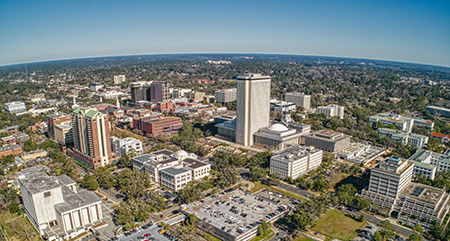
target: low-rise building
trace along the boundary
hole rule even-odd
[[[16,144],[16,138],[13,136],[9,136],[1,138],[2,142],[2,144],[3,146]]]
[[[0,147],[0,158],[2,158],[9,155],[17,155],[22,153],[22,147],[20,145],[14,144],[12,145],[4,146]]]
[[[132,158],[133,169],[137,170],[141,170],[149,173],[150,178],[153,182],[158,183],[162,186],[170,189],[174,191],[178,191],[184,188],[186,184],[193,180],[198,180],[210,175],[210,164],[200,160],[195,154],[191,153],[190,154],[183,150],[175,152],[166,149],[157,151]]]
[[[33,225],[46,240],[56,240],[71,239],[88,230],[100,225],[107,225],[107,223],[103,223],[103,217],[101,199],[96,195],[87,191],[78,191],[75,182],[66,175],[56,177],[45,174],[51,170],[45,166],[36,166],[22,170],[17,176],[20,186],[25,213]]]
[[[371,145],[360,143],[351,143],[349,146],[343,149],[337,153],[337,157],[341,159],[355,163],[360,165],[364,165],[367,163],[384,154],[388,151],[388,149],[383,147],[379,147]]]
[[[392,113],[379,113],[379,114],[369,117],[369,121],[372,123],[379,122],[385,125],[391,125],[395,126],[401,130],[411,132],[413,126],[429,128],[429,129],[433,129],[434,125],[434,122],[415,117],[412,117],[404,116]]]
[[[415,164],[414,175],[421,174],[431,179],[434,179],[437,173],[443,171],[450,171],[450,156],[422,149],[418,149],[408,160]]]
[[[145,133],[156,135],[165,134],[170,134],[175,132],[179,130],[183,126],[182,119],[178,117],[145,117],[141,118],[133,119],[133,128],[143,131]]]
[[[331,152],[335,152],[343,149],[349,146],[350,142],[351,136],[342,133],[329,130],[319,130],[303,136],[305,145],[309,146],[313,146],[322,150]]]
[[[312,147],[303,147],[293,145],[281,151],[274,153],[270,160],[270,174],[278,174],[281,178],[285,179],[289,177],[293,179],[293,180],[308,172],[317,168],[321,165],[322,159],[323,151]]]
[[[409,145],[415,146],[419,148],[425,147],[428,142],[428,136],[412,133],[410,133],[406,131],[398,130],[386,128],[378,128],[377,132],[382,136],[387,136],[403,144],[404,145],[408,144]]]
[[[117,137],[113,136],[111,138],[112,151],[116,153],[121,156],[132,152],[139,155],[143,153],[143,145],[142,141],[135,138],[129,137],[121,139]]]
[[[39,158],[42,158],[47,156],[48,155],[47,151],[42,149],[37,149],[39,150],[36,150],[24,153],[21,155],[21,159],[26,162]]]
[[[296,105],[297,106],[304,108],[306,110],[310,109],[310,105],[311,95],[307,95],[303,93],[297,92],[293,93],[287,93],[285,94],[285,98],[284,100],[288,102],[294,102]]]
[[[446,117],[450,117],[450,109],[436,106],[427,106],[426,109],[429,113],[433,115]]]
[[[16,114],[21,114],[27,112],[27,110],[24,102],[22,101],[17,101],[13,102],[5,103],[5,110],[11,113]]]
[[[126,79],[125,75],[115,75],[114,78],[114,84],[117,85],[118,85],[126,81]]]
[[[90,91],[93,92],[97,92],[103,88],[104,86],[103,84],[99,83],[91,83],[90,86]]]
[[[431,132],[431,136],[438,139],[443,143],[448,143],[450,140],[450,135],[434,132]]]
[[[321,106],[317,107],[316,113],[319,114],[323,113],[324,114],[328,117],[326,118],[334,117],[336,116],[342,119],[344,118],[345,109],[344,106],[340,106],[333,104],[331,105],[325,106]]]
[[[237,97],[237,89],[235,88],[231,89],[229,89],[219,90],[215,91],[214,97],[215,95],[215,101],[219,103],[226,104],[231,102],[236,101]]]
[[[296,104],[293,102],[279,101],[275,99],[271,99],[273,100],[270,100],[270,107],[272,111],[279,112],[285,112],[296,111]]]
[[[199,102],[203,101],[203,97],[205,96],[205,93],[203,92],[192,91],[187,94],[187,99],[188,97],[189,101],[194,102]]]
[[[295,129],[289,129],[282,124],[277,123],[267,127],[262,128],[253,134],[254,138],[254,145],[260,145],[270,147],[274,147],[278,150],[282,150],[286,148],[286,146],[291,145],[299,145],[301,141],[302,134],[297,132]]]

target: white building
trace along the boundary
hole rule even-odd
[[[344,113],[345,109],[344,106],[340,106],[332,104],[332,105],[325,106],[321,106],[317,107],[316,113],[319,114],[324,113],[328,118],[337,116],[338,117],[342,119],[344,118]]]
[[[135,154],[142,154],[143,152],[143,145],[142,141],[135,138],[129,137],[121,139],[117,137],[113,136],[112,135],[111,140],[112,151],[116,153],[121,156],[125,154],[129,153],[133,150]]]
[[[18,114],[22,113],[27,112],[27,110],[24,102],[22,101],[17,101],[13,102],[5,103],[5,110],[9,112],[14,114]]]
[[[289,177],[295,179],[308,172],[317,168],[321,165],[323,152],[322,150],[316,149],[314,147],[310,147],[290,146],[284,150],[274,153],[270,160],[270,174],[278,174],[281,178],[285,178]]]
[[[132,161],[133,169],[148,172],[152,181],[172,190],[177,191],[183,188],[189,181],[201,179],[210,175],[210,164],[200,160],[195,154],[191,153],[190,154],[183,150],[175,152],[166,149],[158,151],[152,153],[134,157]],[[189,171],[189,175],[185,174]]]
[[[421,174],[429,178],[434,180],[435,176],[438,172],[446,171],[450,171],[450,156],[422,149],[418,149],[415,154],[412,155],[408,160],[415,164],[414,175]]]
[[[93,92],[97,92],[104,87],[104,85],[100,83],[91,83],[90,86],[90,91]]]
[[[236,101],[237,97],[237,89],[235,88],[231,89],[227,89],[215,91],[215,94],[214,94],[216,102],[225,104],[234,101]]]
[[[110,90],[112,91],[108,91],[103,93],[98,94],[98,97],[104,99],[117,99],[122,96],[126,95],[125,93],[115,90]]]
[[[118,85],[126,81],[125,75],[115,75],[114,78],[114,84],[117,85]]]
[[[95,226],[103,224],[103,218],[101,200],[97,195],[87,191],[77,191],[76,182],[65,175],[54,177],[46,174],[50,169],[45,166],[35,166],[23,170],[19,173],[17,178],[19,182],[21,190],[24,209],[27,216],[31,222],[43,237],[48,240],[60,240],[73,238]]]
[[[297,106],[304,108],[306,110],[310,109],[310,105],[311,95],[307,95],[303,93],[297,92],[293,93],[286,93],[285,96],[285,101],[288,102],[294,102],[296,105]]]
[[[382,123],[386,125],[393,125],[401,129],[401,130],[411,132],[413,126],[429,128],[429,129],[433,129],[434,127],[434,122],[433,122],[429,120],[425,120],[420,118],[404,116],[392,113],[380,113],[376,115],[368,118],[371,123],[378,122]]]
[[[268,127],[261,128],[258,132],[254,133],[254,145],[272,146],[279,150],[284,150],[287,146],[292,145],[300,145],[302,133],[298,133],[296,129],[289,129],[282,124],[278,123],[272,125]]]
[[[245,146],[249,146],[253,145],[253,134],[261,128],[269,126],[270,116],[270,106],[269,102],[270,100],[271,78],[268,76],[263,76],[260,74],[247,74],[244,76],[239,76],[237,79],[237,107],[236,130],[236,143],[241,144]]]
[[[382,136],[387,136],[403,144],[404,145],[408,144],[409,145],[415,146],[419,148],[425,147],[427,145],[428,141],[428,136],[418,134],[410,133],[406,131],[397,130],[393,129],[385,128],[378,128],[377,132]]]
[[[285,112],[296,111],[296,104],[293,102],[279,101],[275,99],[271,99],[273,100],[270,100],[270,109],[276,112]]]
[[[352,162],[358,164],[363,165],[371,161],[387,152],[388,150],[387,148],[379,147],[365,144],[361,143],[351,143],[349,146],[343,149],[337,153],[337,157],[344,160]]]

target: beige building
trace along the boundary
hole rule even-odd
[[[192,91],[187,94],[187,96],[189,100],[189,101],[194,102],[202,102],[204,99],[205,94],[204,92],[200,92]]]
[[[237,107],[236,130],[236,143],[246,146],[252,146],[254,141],[253,134],[262,128],[270,125],[270,98],[271,80],[270,76],[263,76],[260,74],[245,74],[247,75],[237,77]]]
[[[275,147],[277,150],[281,150],[285,149],[289,145],[300,145],[302,133],[298,133],[295,129],[289,129],[282,124],[278,123],[272,125],[268,127],[261,128],[258,132],[254,133],[254,144],[259,145],[271,147]]]
[[[125,79],[125,75],[115,75],[114,78],[114,84],[117,85],[121,84],[121,83],[125,82],[126,78]]]
[[[72,125],[66,124],[62,124],[64,125],[56,125],[54,129],[54,132],[55,138],[58,144],[63,145],[68,145],[73,143],[73,136]]]
[[[285,179],[288,177],[295,179],[306,173],[319,167],[322,163],[322,159],[323,151],[312,147],[290,146],[284,150],[274,153],[270,160],[270,174],[278,174],[281,178]]]
[[[23,161],[27,162],[34,159],[46,157],[48,155],[47,151],[40,149],[37,150],[28,152],[22,154],[21,157],[23,160]]]
[[[313,146],[320,149],[327,151],[332,152],[338,151],[349,146],[350,142],[351,136],[342,133],[329,130],[320,130],[304,135],[304,144],[308,146]]]

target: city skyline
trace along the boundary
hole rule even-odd
[[[393,3],[387,1],[371,2],[348,1],[338,3],[331,1],[309,2],[284,1],[280,3],[261,1],[257,4],[249,1],[213,2],[197,1],[193,3],[176,2],[107,2],[103,1],[89,2],[51,2],[27,3],[12,1],[3,1],[0,5],[0,33],[3,37],[0,41],[0,66],[23,63],[80,58],[155,54],[212,53],[285,54],[361,58],[425,64],[450,67],[450,31],[448,27],[450,22],[450,3],[443,1],[404,1]]]

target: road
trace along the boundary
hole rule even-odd
[[[141,240],[145,240],[149,238],[149,237],[154,237],[157,239],[155,240],[164,241],[170,241],[168,238],[160,234],[159,233],[160,228],[156,225],[154,225],[146,229],[137,231],[137,232],[132,234],[128,236],[122,235],[118,237],[118,240],[121,241],[134,241],[139,240],[138,237],[141,237],[147,233],[151,234],[151,236],[148,236],[148,238],[141,239]]]
[[[282,188],[286,190],[303,196],[307,198],[312,197],[310,196],[317,195],[300,189],[295,186],[284,183],[280,181],[280,182],[277,186]]]
[[[366,221],[379,225],[382,221],[386,220],[368,214],[357,211],[351,211],[345,210],[343,211],[357,216],[364,215]],[[397,234],[400,234],[405,236],[408,237],[414,233],[413,231],[407,228],[400,226],[395,223],[392,223],[394,229]]]

